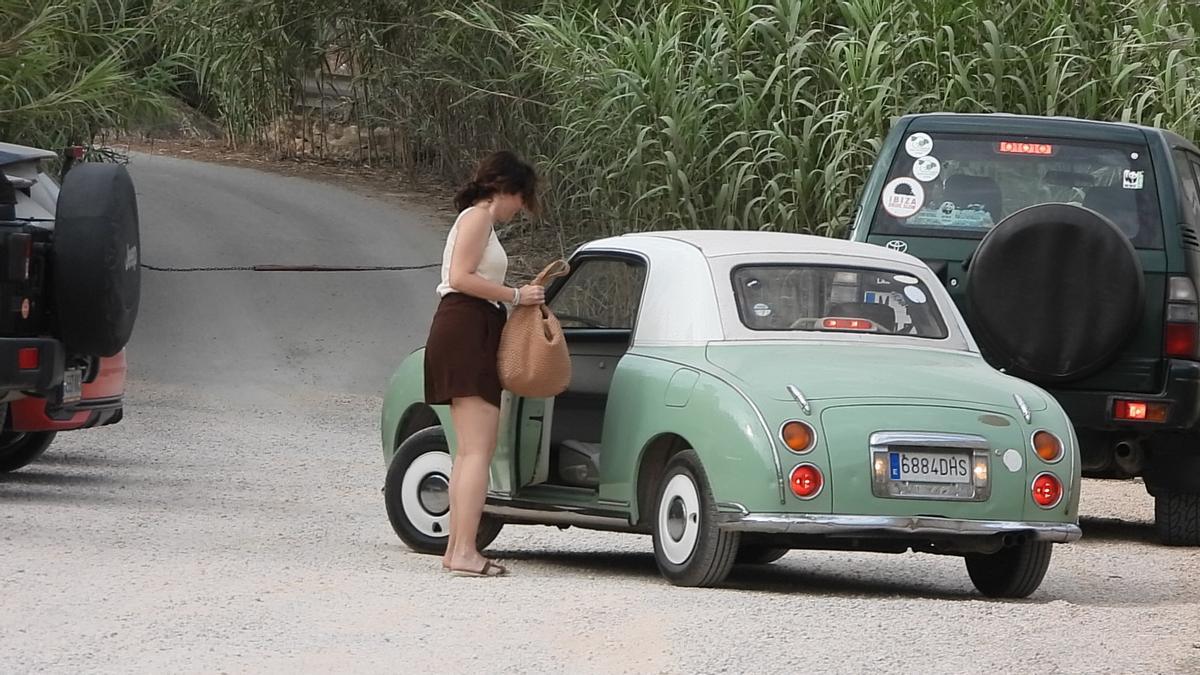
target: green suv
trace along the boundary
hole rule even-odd
[[[1127,124],[1016,115],[934,113],[898,118],[882,147],[859,204],[850,238],[913,254],[932,268],[962,311],[989,364],[1042,386],[1055,396],[1072,419],[1079,441],[1084,476],[1115,478],[1142,476],[1156,503],[1156,525],[1164,544],[1200,546],[1200,331],[1197,312],[1197,290],[1200,273],[1200,149],[1170,131]]]

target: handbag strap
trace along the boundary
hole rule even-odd
[[[559,259],[551,263],[544,268],[531,283],[531,285],[545,286],[552,279],[564,276],[570,272],[570,265],[564,260]]]

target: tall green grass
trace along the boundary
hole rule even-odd
[[[339,147],[358,161],[461,180],[477,157],[496,147],[511,147],[536,160],[548,180],[546,232],[567,242],[632,230],[689,227],[783,230],[837,235],[852,217],[857,194],[892,118],[914,111],[998,111],[1132,121],[1167,127],[1196,139],[1200,122],[1200,7],[1153,0],[666,0],[269,0],[0,0],[0,109],[0,131],[101,126],[120,122],[168,92],[219,118],[232,142],[265,144],[280,154],[331,158]],[[338,62],[354,76],[344,99],[306,107],[305,80],[332,87]],[[87,40],[76,40],[77,25],[86,25]]]
[[[0,140],[57,149],[69,144],[88,143],[99,133],[155,118],[166,110],[175,61],[146,49],[153,40],[153,20],[148,5],[137,0],[0,0]]]

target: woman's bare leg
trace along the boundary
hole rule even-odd
[[[457,448],[451,476],[450,507],[451,526],[450,537],[453,547],[448,552],[450,566],[457,569],[481,570],[487,560],[476,549],[476,536],[487,492],[490,463],[496,446],[500,409],[480,397],[455,398],[451,405],[451,417],[457,437]]]

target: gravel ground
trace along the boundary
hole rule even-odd
[[[725,589],[672,588],[657,576],[648,537],[510,525],[492,547],[514,573],[503,579],[459,579],[442,573],[437,559],[410,553],[389,529],[380,494],[384,471],[377,435],[380,390],[388,372],[422,337],[430,306],[426,277],[358,278],[148,274],[144,311],[134,345],[127,419],[114,427],[62,435],[42,461],[0,479],[0,672],[769,672],[1200,672],[1200,551],[1153,544],[1151,501],[1138,483],[1088,482],[1084,489],[1085,539],[1059,548],[1044,584],[1028,601],[993,603],[974,593],[961,560],[936,556],[793,552],[774,565],[736,571]],[[435,255],[440,239],[421,214],[302,181],[155,158],[137,165],[147,251],[181,264],[259,262],[374,263],[392,246],[404,263]],[[353,233],[350,250],[329,252],[345,237],[323,236],[332,230]],[[331,222],[321,208],[347,211],[344,221]],[[224,193],[254,190],[255,201]],[[385,252],[366,246],[376,236]]]

